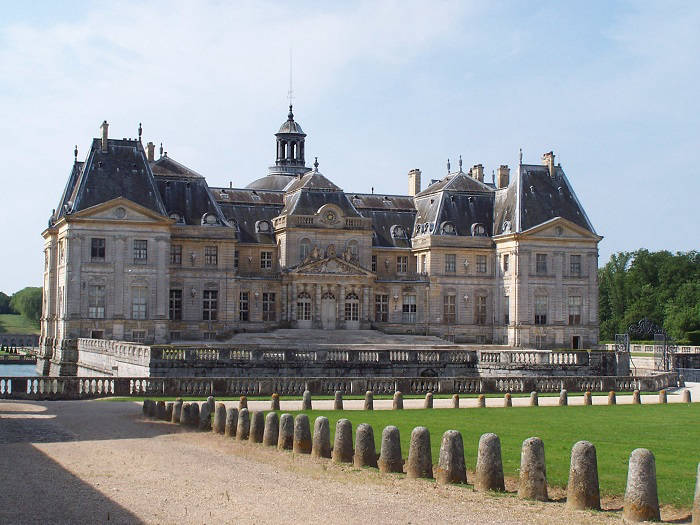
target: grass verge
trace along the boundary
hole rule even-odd
[[[34,322],[21,315],[13,314],[0,314],[0,332],[12,334],[40,334],[40,329],[38,323],[34,323]]]

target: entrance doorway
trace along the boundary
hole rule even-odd
[[[336,329],[336,298],[332,293],[328,292],[322,296],[321,303],[321,322],[323,329]]]
[[[572,348],[573,350],[577,350],[581,349],[581,337],[579,336],[572,336]]]

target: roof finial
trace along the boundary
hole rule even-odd
[[[140,121],[139,123],[138,132],[138,136],[139,142],[141,142],[142,134],[142,125]]]
[[[292,49],[290,45],[289,52],[289,88],[288,92],[289,108],[289,119],[293,121],[292,105],[293,107],[293,88],[292,65]]]
[[[161,141],[159,150],[160,156],[161,157],[163,157],[163,144]]]
[[[448,157],[447,162],[447,171],[448,175],[450,174],[451,170],[450,160]]]
[[[492,169],[492,184],[495,184],[495,170]]]
[[[522,161],[523,157],[522,148],[520,148],[519,151],[519,164],[522,165]]]
[[[319,164],[318,159],[319,158],[315,157],[314,166],[314,171],[317,172],[318,172],[318,168]]]
[[[75,144],[74,155],[75,162],[77,162],[78,152],[78,146],[76,145]]]
[[[462,158],[460,153],[459,158],[459,172],[462,173]]]

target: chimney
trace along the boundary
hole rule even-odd
[[[421,189],[421,169],[413,169],[409,171],[408,176],[409,190],[408,194],[411,196],[415,196],[416,194],[420,193]]]
[[[102,133],[101,145],[101,149],[104,153],[108,151],[108,128],[109,126],[106,120],[101,124],[100,128]]]
[[[153,142],[148,142],[146,147],[147,157],[148,162],[153,162],[154,160],[155,146]]]
[[[548,167],[550,177],[554,177],[555,173],[555,166],[554,162],[555,158],[553,151],[543,154],[542,159],[544,165]]]
[[[470,175],[477,180],[481,182],[483,182],[484,178],[483,164],[477,164],[472,167],[470,171]]]
[[[497,172],[497,188],[506,188],[509,184],[509,176],[510,170],[507,165],[500,165]]]

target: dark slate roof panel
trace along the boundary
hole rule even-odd
[[[468,192],[485,192],[494,191],[486,184],[481,182],[462,172],[450,174],[444,178],[430,185],[417,196],[423,196],[440,191],[444,190]]]
[[[340,208],[345,216],[353,217],[357,217],[361,216],[351,203],[345,194],[341,191],[334,192],[301,190],[290,195],[285,195],[285,206],[282,212],[291,215],[314,215],[318,210],[322,206],[329,203],[334,204]]]
[[[373,209],[362,209],[362,216],[372,219],[372,224],[374,232],[373,239],[373,246],[384,247],[390,247],[411,248],[410,238],[415,216],[415,210],[393,210],[389,211]],[[405,236],[397,235],[399,230],[395,226],[399,226],[405,233]]]
[[[263,205],[253,205],[220,203],[220,206],[226,218],[231,225],[237,229],[237,237],[240,243],[250,243],[275,244],[274,235],[272,225],[272,219],[280,214],[281,206]],[[258,232],[256,226],[259,221],[268,221],[268,232]]]
[[[202,175],[167,156],[163,156],[150,164],[153,174],[157,176],[167,176],[172,177],[176,176],[186,178],[203,178]]]
[[[518,217],[517,208],[517,195],[518,181],[515,180],[506,188],[498,190],[495,195],[494,210],[494,218],[493,229],[494,235],[498,235],[517,231],[517,221]]]
[[[231,188],[210,188],[210,189],[218,203],[234,203],[256,205],[277,205],[282,207],[284,203],[284,193],[280,191]]]
[[[266,190],[283,190],[296,177],[285,175],[273,174],[257,179],[246,186],[247,189]]]
[[[415,211],[414,202],[412,196],[372,194],[361,194],[345,193],[356,209],[361,210],[365,209],[386,210],[406,210]]]
[[[74,197],[74,193],[77,187],[77,183],[82,173],[84,166],[84,162],[76,161],[73,165],[69,178],[58,206],[53,215],[51,220],[56,220],[65,214],[66,209],[69,209]]]
[[[580,205],[561,167],[556,167],[555,176],[551,177],[547,166],[533,165],[522,165],[520,169],[520,231],[524,231],[557,217],[562,217],[594,233],[594,229],[588,220],[584,211]]]
[[[76,212],[108,201],[120,197],[127,199],[160,214],[165,215],[165,209],[158,191],[141,143],[135,140],[121,140],[109,139],[107,152],[101,151],[101,139],[94,139],[89,156],[74,193],[75,197],[71,211]]]
[[[285,189],[286,193],[290,193],[301,189],[333,191],[342,191],[340,188],[319,172],[314,171],[310,171],[298,179],[292,179],[289,185]]]
[[[455,227],[458,236],[472,236],[472,226],[476,224],[483,224],[487,236],[492,236],[494,203],[493,194],[468,195],[463,193],[443,193],[439,214],[436,223],[436,234],[441,232],[440,228],[446,222],[452,223]]]
[[[155,179],[168,215],[175,213],[181,216],[186,225],[201,225],[203,216],[208,213],[217,215],[222,224],[224,218],[212,195],[209,191],[204,178],[176,177],[170,177],[156,176]]]

